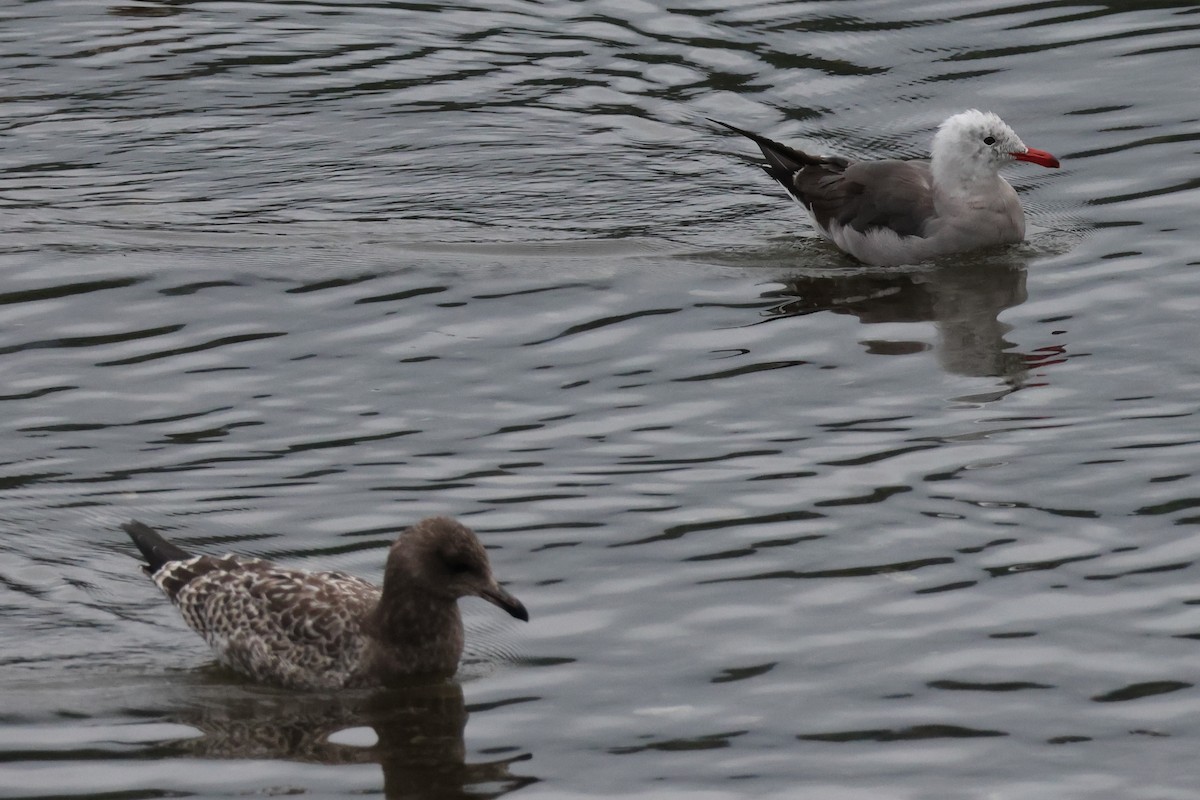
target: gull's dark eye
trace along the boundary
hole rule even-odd
[[[989,146],[994,145],[996,141],[995,137],[989,135],[983,139],[984,144]]]
[[[471,570],[470,564],[465,560],[457,558],[445,559],[445,565],[448,572],[453,575],[465,574]]]

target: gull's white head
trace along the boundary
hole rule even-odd
[[[947,179],[953,176],[962,183],[993,175],[1004,165],[1015,160],[1029,161],[1047,167],[1059,167],[1059,161],[1047,152],[1027,147],[1012,129],[997,114],[971,109],[952,116],[941,123],[933,140],[931,158],[935,177],[940,175]]]

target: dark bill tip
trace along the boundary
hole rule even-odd
[[[522,621],[528,622],[529,618],[528,612],[524,605],[514,596],[502,588],[496,587],[483,590],[479,595],[484,599],[502,609],[514,617]]]

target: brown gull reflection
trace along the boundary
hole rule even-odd
[[[461,685],[450,680],[382,691],[303,694],[250,687],[214,687],[220,694],[193,697],[194,706],[171,714],[171,720],[197,729],[203,736],[170,743],[166,748],[185,755],[210,759],[267,759],[331,765],[378,763],[382,767],[384,796],[391,799],[489,798],[501,796],[538,780],[510,772],[511,764],[530,758],[523,752],[492,761],[467,763],[463,735],[468,716]]]

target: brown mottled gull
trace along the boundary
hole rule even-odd
[[[415,675],[449,675],[455,672],[463,649],[463,629],[457,598],[478,595],[525,622],[529,619],[525,607],[494,580],[486,552],[471,529],[447,517],[430,517],[403,532],[388,552],[382,588],[346,573],[308,571],[283,567],[261,559],[236,556],[194,556],[136,520],[123,526],[148,562],[143,568],[183,616],[188,625],[206,639],[221,663],[257,681],[295,688],[318,689],[387,685]]]

